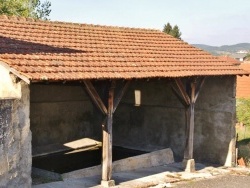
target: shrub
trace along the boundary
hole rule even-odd
[[[250,98],[246,99],[242,98],[238,99],[237,98],[236,105],[236,112],[237,120],[238,122],[242,122],[245,126],[250,126]]]

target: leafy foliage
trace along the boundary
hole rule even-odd
[[[0,14],[12,15],[23,16],[28,17],[29,15],[29,2],[26,0],[27,1],[21,0],[0,0]]]
[[[33,4],[33,17],[40,19],[48,20],[49,15],[51,11],[50,9],[51,5],[52,4],[48,1],[45,1],[45,2],[41,4],[40,0],[32,0],[36,3]]]
[[[167,22],[167,25],[164,25],[164,27],[163,32],[169,34],[170,34],[171,30],[172,32],[172,27],[169,22],[168,24]]]
[[[170,23],[166,23],[168,24],[164,25],[163,32],[169,34],[174,37],[180,39],[181,39],[181,37],[182,33],[181,33],[179,28],[176,24],[173,28]]]
[[[250,99],[246,99],[240,98],[242,99],[237,99],[236,108],[237,121],[242,123],[247,126],[250,126]]]
[[[250,59],[250,53],[248,53],[245,58],[245,60],[249,61]]]
[[[3,14],[11,16],[13,15],[17,16],[30,17],[37,19],[41,19],[48,20],[49,15],[51,11],[50,9],[51,5],[52,4],[48,1],[46,1],[42,3],[41,2],[40,0],[0,0],[0,14]]]
[[[238,142],[238,158],[243,158],[246,164],[246,166],[250,167],[250,139],[249,137],[247,138],[242,140]]]

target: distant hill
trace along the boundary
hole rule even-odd
[[[202,49],[211,53],[215,55],[217,55],[230,54],[235,53],[241,50],[246,50],[249,54],[250,50],[250,43],[238,43],[240,44],[230,45],[217,46],[213,46],[202,44],[191,44],[194,46],[198,48]]]

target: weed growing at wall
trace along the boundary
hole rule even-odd
[[[237,99],[236,106],[236,110],[237,120],[239,123],[243,123],[244,127],[240,127],[236,128],[237,134],[238,134],[238,138],[239,158],[243,158],[247,166],[250,166],[250,98],[246,99],[240,98],[242,99]]]
[[[244,139],[238,142],[238,150],[239,148],[238,152],[239,151],[238,155],[238,159],[243,158],[245,162],[245,163],[249,168],[250,166],[250,138],[246,138],[248,139]]]

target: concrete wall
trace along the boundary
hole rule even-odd
[[[21,99],[0,100],[0,187],[31,187],[31,137],[29,115],[29,89],[28,85],[21,81],[20,86],[22,93]]]
[[[169,147],[174,148],[174,153],[181,153],[183,149],[184,145],[183,141],[175,141],[175,138],[183,138],[185,129],[184,124],[185,120],[183,115],[184,113],[183,107],[174,95],[170,87],[170,82],[166,80],[154,81],[137,81],[132,84],[123,99],[114,116],[114,124],[113,128],[114,132],[114,143],[118,145],[125,145],[132,148],[146,150],[150,151]],[[141,90],[141,101],[142,105],[138,107],[134,105],[134,90],[136,89]]]
[[[233,77],[213,77],[207,80],[205,85],[204,90],[200,95],[198,100],[197,100],[195,120],[196,125],[195,129],[194,146],[195,149],[194,154],[195,158],[201,161],[206,161],[224,164],[229,156],[228,155],[228,151],[231,149],[234,155],[235,149],[229,147],[231,147],[232,142],[235,142],[235,134],[236,112],[236,77],[232,76]],[[232,157],[232,162],[235,159]]]
[[[86,137],[91,138],[98,137],[97,134],[99,130],[99,135],[100,137],[101,129],[101,123],[99,122],[98,126],[94,126],[97,124],[99,112],[93,105],[91,100],[90,100],[83,87],[79,85],[55,84],[44,85],[42,84],[31,84],[31,130],[33,135],[32,146],[35,147],[44,146],[54,144],[61,144],[82,138]]]
[[[185,112],[183,107],[170,89],[170,81],[164,80],[157,80],[146,82],[136,81],[131,86],[125,97],[123,99],[114,116],[113,134],[114,138],[113,140],[114,144],[131,148],[146,150],[153,150],[170,147],[173,151],[176,160],[182,160],[183,156],[185,140]],[[211,77],[207,79],[201,91],[195,107],[194,157],[197,161],[201,161],[224,164],[226,160],[230,143],[235,135],[234,127],[235,121],[235,77]],[[134,92],[135,88],[141,90],[142,96],[142,105],[138,107],[134,106]]]

